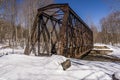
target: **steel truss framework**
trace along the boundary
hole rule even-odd
[[[30,54],[31,51],[34,51],[35,55],[45,55],[58,54],[63,55],[67,57],[79,58],[84,54],[90,51],[93,47],[93,34],[89,27],[85,24],[81,18],[70,8],[68,4],[52,4],[45,7],[38,9],[38,12],[35,19],[31,32],[32,32],[30,38],[30,43],[29,47],[27,44],[25,51],[25,54]],[[34,48],[38,47],[37,48],[37,49]]]

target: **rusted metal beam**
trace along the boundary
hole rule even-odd
[[[38,11],[44,11],[49,9],[58,8],[62,8],[68,6],[68,4],[66,3],[64,4],[51,4],[49,5],[38,9]]]
[[[61,21],[55,18],[54,17],[47,14],[43,12],[42,15],[50,19],[59,23],[63,23]]]
[[[29,50],[26,52],[30,52],[34,48],[32,47],[36,47],[35,45],[37,42],[38,46],[38,55],[47,54],[59,54],[63,55],[67,57],[79,58],[84,54],[89,51],[93,48],[93,34],[91,30],[85,22],[70,8],[68,4],[52,4],[45,7],[38,9],[38,13],[35,20],[34,24],[32,28],[31,40],[31,47],[30,51]],[[52,9],[56,9],[52,11],[52,14],[50,14]],[[26,49],[28,47],[27,45]],[[62,14],[63,16],[60,15]],[[60,11],[62,12],[59,12]]]

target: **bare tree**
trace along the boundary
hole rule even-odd
[[[25,53],[27,49],[29,49],[30,40],[31,32],[31,27],[33,24],[35,17],[37,13],[37,9],[49,4],[53,3],[55,1],[51,0],[45,0],[47,1],[41,0],[33,0],[35,1],[31,0],[28,2],[28,0],[25,0],[24,4],[23,5],[24,9],[23,7],[23,12],[25,12],[27,13],[24,13],[25,17],[25,23],[26,21],[25,25],[28,29],[28,39],[26,45],[28,45],[28,46],[25,51]],[[25,7],[26,6],[28,7]],[[27,11],[28,12],[26,12],[26,11]]]
[[[112,13],[106,17],[101,20],[102,34],[104,35],[102,37],[103,43],[113,43],[111,44],[119,43],[120,41],[120,37],[119,39],[120,33],[120,22],[119,24],[120,20],[120,12],[118,11],[113,13]]]
[[[0,39],[1,41],[5,41],[5,39],[9,39],[10,45],[13,43],[11,41],[15,42],[17,46],[18,42],[18,41],[22,41],[23,39],[27,41],[28,35],[30,36],[31,32],[31,27],[33,24],[34,19],[36,14],[37,14],[37,9],[46,5],[50,4],[54,2],[54,0],[24,0],[20,2],[22,3],[18,3],[17,0],[0,0],[0,10],[3,10],[0,13]],[[10,25],[5,25],[5,24],[3,25],[3,23],[6,23]],[[9,32],[5,33],[4,29],[5,31],[5,29]],[[4,34],[5,34],[9,35],[5,37]],[[6,33],[10,32],[9,33],[9,34]],[[19,36],[21,35],[22,37]],[[1,26],[5,26],[3,27]],[[14,43],[13,45],[15,45]]]
[[[92,23],[90,27],[93,32],[93,42],[96,43],[97,43],[100,36],[98,36],[98,32],[97,27],[93,24]]]

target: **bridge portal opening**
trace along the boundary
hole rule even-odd
[[[30,45],[27,45],[24,53],[26,54],[30,54],[32,50],[37,56],[56,54],[61,55],[67,56],[65,57],[79,58],[84,54],[90,51],[93,47],[93,34],[91,30],[85,22],[70,8],[68,4],[52,4],[45,7],[38,9],[38,13],[37,14],[33,25],[31,31],[31,36],[29,37]]]

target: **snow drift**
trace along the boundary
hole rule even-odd
[[[62,56],[56,55],[50,56],[52,57],[40,57],[30,56],[14,54],[11,54],[0,57],[0,80],[82,80],[80,79],[88,80],[92,79],[93,80],[99,80],[97,79],[104,80],[109,80],[113,79],[111,77],[114,72],[119,71],[120,71],[120,64],[107,62],[103,62],[87,61],[75,59],[71,59],[72,63],[72,66],[65,71],[63,69],[61,65],[62,62],[66,60],[66,58]]]

